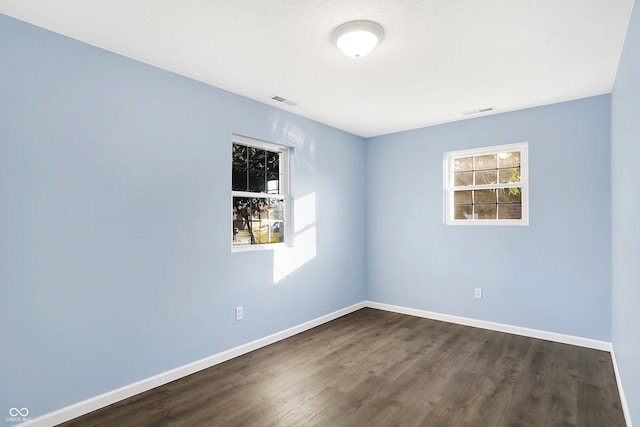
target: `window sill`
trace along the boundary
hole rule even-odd
[[[279,248],[283,248],[289,246],[284,242],[280,242],[282,243],[262,244],[256,245],[252,245],[232,246],[231,251],[233,253],[250,252],[261,251],[274,250]]]
[[[469,220],[447,220],[444,225],[463,226],[502,226],[528,226],[529,224],[528,220]]]

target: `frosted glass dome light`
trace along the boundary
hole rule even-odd
[[[384,34],[383,28],[378,24],[373,21],[352,21],[341,25],[334,30],[332,34],[332,40],[341,51],[347,56],[353,58],[361,58],[371,53],[378,44],[382,41]]]

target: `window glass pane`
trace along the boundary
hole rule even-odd
[[[284,219],[288,208],[287,197],[287,180],[282,180],[289,173],[287,162],[281,164],[281,158],[288,158],[288,150],[276,146],[272,149],[268,148],[270,144],[260,142],[255,145],[232,142],[232,215],[233,247],[260,245],[284,242]]]
[[[233,244],[237,246],[274,243],[284,242],[284,201],[276,199],[266,198],[249,198],[233,197]]]
[[[454,194],[454,204],[458,205],[459,204],[472,204],[472,191],[467,190],[465,191],[455,191]]]
[[[252,230],[251,225],[251,203],[250,199],[234,197],[232,209],[233,214],[232,218],[233,240],[233,245],[250,245],[251,243]]]
[[[475,172],[476,176],[476,180],[475,185],[489,184],[495,184],[497,181],[497,170],[485,170],[483,171],[479,171]]]
[[[474,169],[476,170],[493,169],[497,168],[497,154],[490,154],[492,155],[474,156],[474,160],[475,164]]]
[[[456,205],[454,208],[454,219],[462,220],[467,219],[471,219],[473,216],[473,205]]]
[[[510,204],[498,204],[498,219],[522,219],[522,207],[521,203],[514,203]]]
[[[454,172],[467,171],[471,171],[473,168],[473,164],[472,157],[463,157],[465,158],[460,158],[454,159],[453,164],[454,162]]]
[[[473,185],[473,172],[458,172],[454,173],[454,186],[464,186]]]
[[[519,220],[510,224],[525,225],[528,213],[522,209],[527,207],[527,196],[526,155],[527,143],[498,147],[464,150],[444,154],[447,161],[445,168],[445,185],[448,190],[445,207],[446,223],[451,224],[456,220],[478,221],[487,223],[496,220]],[[515,185],[519,187],[509,188]]]
[[[474,207],[474,214],[477,219],[496,219],[497,209],[497,204],[475,204]]]
[[[233,164],[232,162],[234,168],[247,168],[247,147],[241,145],[233,144],[232,151],[232,156]]]
[[[254,217],[254,235],[255,239],[258,244],[279,243],[284,236],[283,221],[283,201],[272,199],[258,199],[255,204]]]
[[[522,197],[522,193],[521,188],[504,188],[498,190],[498,203],[521,203]]]
[[[500,153],[497,155],[498,159],[498,168],[519,167],[520,165],[520,152],[507,152],[505,153]]]
[[[271,172],[278,173],[279,171],[279,164],[280,154],[276,152],[271,152],[267,151],[265,152],[266,162],[266,170],[267,172]]]
[[[241,191],[247,191],[247,173],[246,169],[239,169],[234,167],[232,174],[232,190]]]
[[[474,190],[474,203],[497,203],[496,196],[496,190],[492,189],[485,190]]]
[[[248,168],[250,169],[264,171],[265,169],[265,157],[266,151],[253,147],[247,147],[249,153],[248,160]]]
[[[265,172],[248,171],[249,183],[248,190],[252,192],[266,192]]]
[[[266,174],[267,184],[267,190],[266,192],[270,194],[280,194],[279,178],[279,174],[275,173],[268,173]]]
[[[512,168],[502,169],[498,170],[499,178],[499,182],[502,183],[520,182],[520,168],[518,167],[516,168]]]

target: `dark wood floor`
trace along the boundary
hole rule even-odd
[[[128,399],[71,421],[64,426],[434,426],[546,426],[612,427],[625,425],[610,355],[604,352],[372,309],[363,309],[316,328]]]

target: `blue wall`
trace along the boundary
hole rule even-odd
[[[638,264],[640,260],[640,228],[637,217],[640,212],[640,193],[638,185],[638,172],[640,164],[640,10],[636,2],[631,18],[612,96],[612,245],[613,343],[630,412],[633,419],[640,420],[640,335],[637,328],[640,323],[640,275],[638,271]]]
[[[0,15],[0,290],[2,306],[0,313],[0,413],[4,419],[10,407],[27,407],[35,417],[288,328],[364,300],[364,226],[360,206],[364,206],[365,140],[272,107],[154,68]],[[304,216],[304,244],[286,254],[284,268],[272,251],[231,254],[230,154],[232,132],[294,147],[294,198],[305,201],[295,215]],[[236,323],[233,307],[243,305],[245,320]]]
[[[640,211],[634,174],[639,158],[640,18],[635,11],[613,94],[372,138],[363,139],[235,95],[80,43],[0,15],[0,293],[3,306],[0,315],[0,415],[12,407],[27,407],[35,417],[301,323],[365,299],[443,313],[614,342],[632,414],[640,415],[639,341],[633,327],[640,322],[637,307],[640,293],[633,267],[640,256],[640,232],[631,213]],[[275,252],[230,253],[230,140],[233,133],[292,146],[298,244],[283,255]],[[531,225],[523,227],[464,227],[443,225],[442,158],[444,151],[529,141]],[[244,305],[246,320],[235,322],[233,307]],[[484,299],[473,299],[474,287],[484,287]]]
[[[368,299],[378,302],[607,341],[611,340],[610,281],[610,96],[597,97],[475,119],[372,138],[367,143],[367,279]],[[530,226],[445,226],[443,220],[443,152],[526,141],[529,143]],[[484,299],[474,299],[474,287],[484,288]]]

